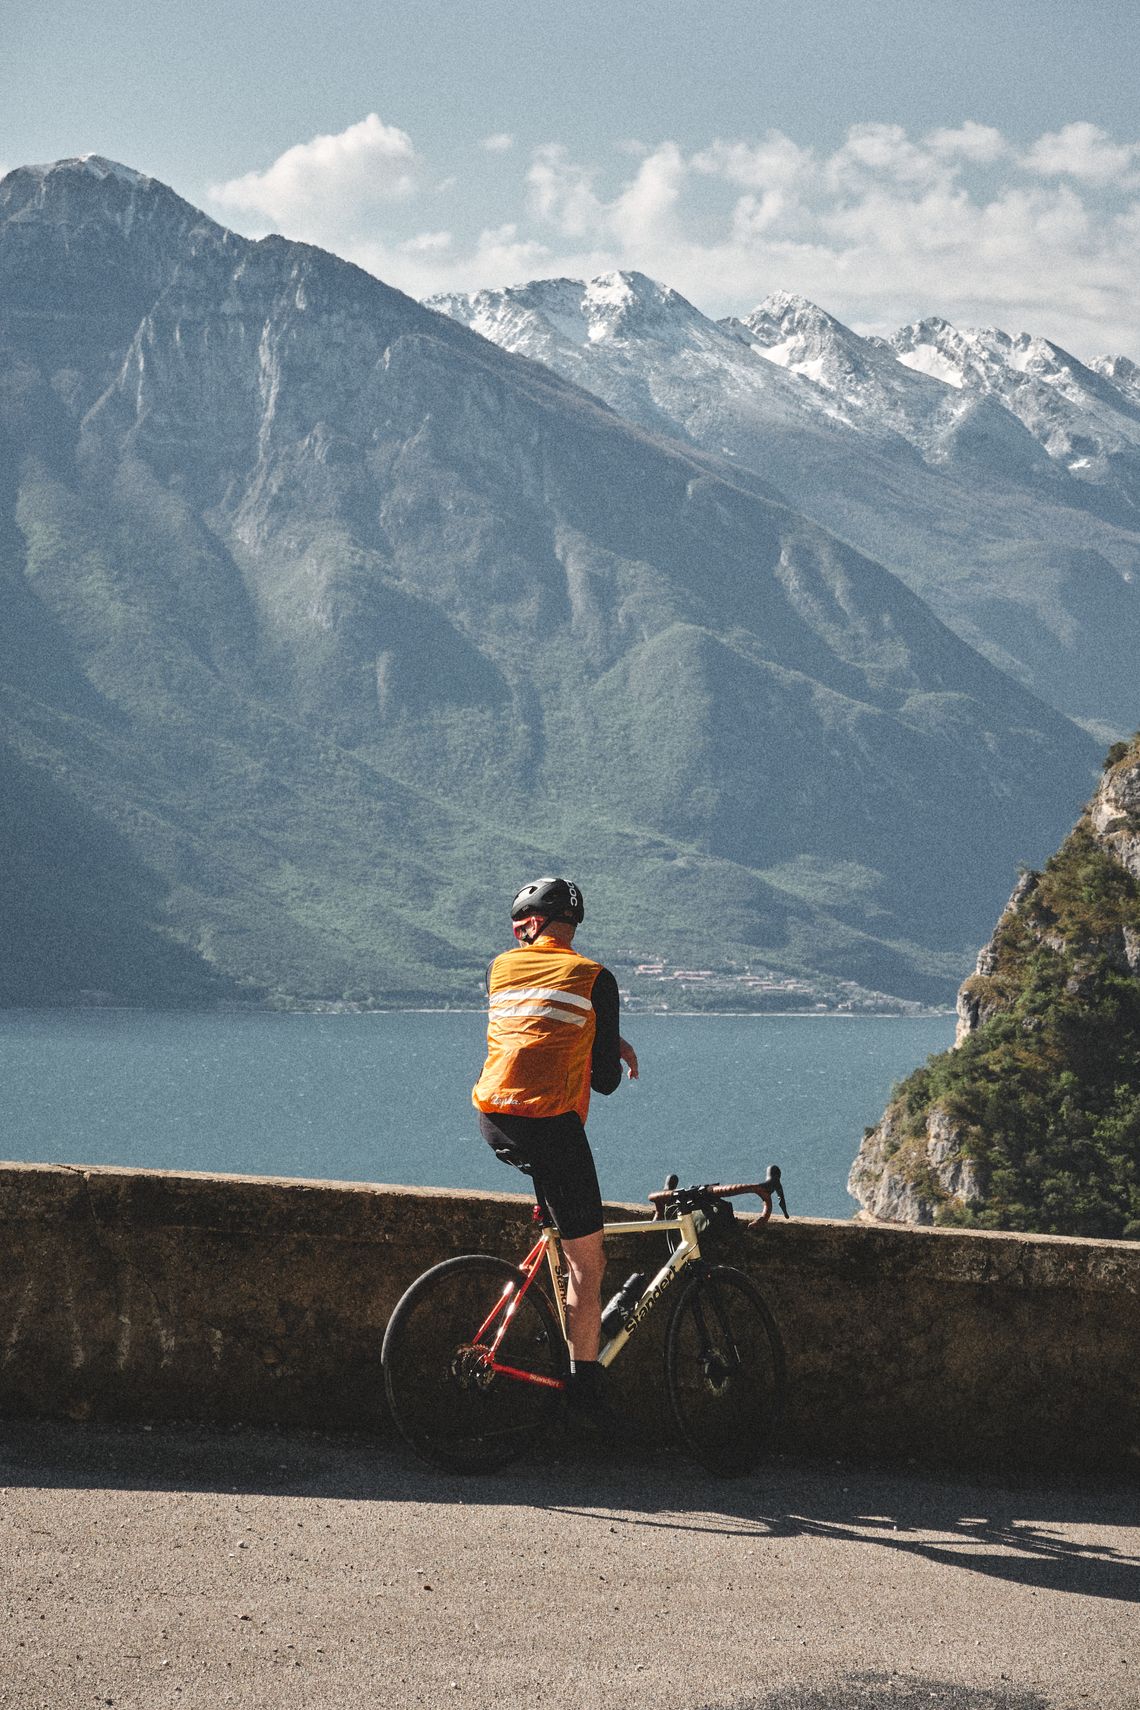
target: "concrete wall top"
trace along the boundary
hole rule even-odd
[[[30,1218],[44,1224],[68,1220],[89,1208],[94,1194],[104,1216],[113,1210],[135,1228],[155,1224],[244,1232],[305,1232],[334,1240],[384,1239],[402,1215],[419,1223],[426,1213],[444,1234],[481,1210],[526,1222],[533,1201],[526,1195],[417,1186],[45,1163],[0,1162],[0,1222]],[[888,1224],[858,1219],[782,1218],[776,1214],[756,1238],[796,1249],[799,1257],[858,1272],[870,1266],[878,1276],[919,1274],[931,1280],[1043,1288],[1059,1287],[1140,1293],[1140,1243],[1032,1234],[944,1229]],[[608,1202],[608,1219],[649,1218],[646,1203]],[[742,1221],[751,1215],[741,1201]]]

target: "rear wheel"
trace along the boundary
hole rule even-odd
[[[513,1376],[491,1369],[489,1350],[511,1298],[526,1279],[515,1266],[492,1256],[464,1255],[435,1266],[410,1286],[395,1308],[384,1336],[382,1359],[388,1403],[398,1431],[416,1453],[433,1465],[457,1472],[489,1472],[525,1453],[552,1422],[569,1368],[567,1346],[551,1309],[534,1282],[519,1301],[494,1359],[526,1376]],[[476,1342],[477,1332],[493,1314],[493,1319]]]
[[[784,1357],[778,1331],[757,1287],[742,1273],[728,1266],[712,1266],[699,1272],[678,1297],[665,1334],[665,1378],[673,1416],[682,1441],[695,1458],[714,1473],[729,1477],[749,1471],[767,1448],[780,1413],[784,1389]]]

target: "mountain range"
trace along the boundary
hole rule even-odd
[[[504,290],[433,298],[432,304],[505,348],[532,357],[591,390],[632,421],[723,457],[763,477],[793,507],[890,569],[966,641],[1059,709],[1108,741],[1135,727],[1140,696],[1140,370],[1125,357],[1104,358],[1089,367],[1045,339],[957,329],[934,318],[903,328],[888,340],[859,336],[816,305],[785,293],[772,294],[745,318],[712,322],[673,290],[633,272],[584,281],[544,280]]]
[[[154,179],[96,156],[15,170],[0,183],[0,599],[5,958],[0,1001],[47,1002],[94,990],[134,1001],[274,1000],[478,1001],[481,969],[501,940],[504,899],[537,871],[570,870],[587,892],[586,940],[649,1002],[682,966],[699,977],[680,1000],[756,1006],[800,981],[820,1002],[941,1001],[992,921],[1011,864],[1052,848],[1093,779],[1098,746],[1073,721],[968,644],[893,572],[789,502],[779,471],[680,436],[668,409],[644,425],[613,408],[591,368],[568,378],[411,299],[330,254],[274,236],[255,242],[226,231]],[[805,382],[662,291],[659,312],[737,359],[724,378],[754,368],[789,419]],[[850,444],[849,429],[795,406],[812,446]],[[940,384],[897,365],[906,385]]]

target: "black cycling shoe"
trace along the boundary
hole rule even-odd
[[[626,1423],[612,1408],[606,1396],[602,1368],[595,1362],[581,1362],[571,1374],[565,1392],[567,1421],[593,1435],[605,1433],[617,1443],[627,1435]]]

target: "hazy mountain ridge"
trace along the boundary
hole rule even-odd
[[[1079,733],[973,654],[887,572],[772,500],[761,477],[643,433],[548,369],[501,350],[333,257],[274,237],[255,244],[224,231],[159,184],[102,161],[16,171],[0,185],[0,421],[8,479],[0,498],[0,561],[9,638],[3,662],[5,719],[20,756],[120,833],[153,877],[156,920],[230,980],[311,995],[472,995],[503,897],[531,868],[572,867],[585,882],[611,955],[792,969],[915,997],[936,997],[992,907],[985,877],[1046,846],[1082,791],[1092,750]],[[630,323],[621,292],[598,324]],[[675,303],[654,309],[663,335],[675,327]]]
[[[584,282],[538,281],[504,291],[442,297],[431,301],[486,337],[553,366],[647,428],[669,432],[758,473],[791,504],[899,575],[969,642],[1069,714],[1114,734],[1136,722],[1140,636],[1140,420],[1134,367],[1121,357],[1086,366],[1045,340],[962,332],[934,319],[903,329],[890,340],[861,337],[806,299],[775,292],[746,317],[714,323],[669,289],[633,273]]]

